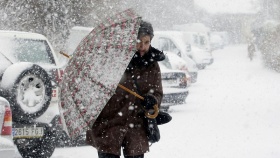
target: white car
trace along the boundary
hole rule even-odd
[[[220,35],[213,33],[210,35],[210,43],[212,50],[223,49],[224,45],[223,39]]]
[[[15,148],[13,141],[12,128],[12,114],[9,102],[4,98],[0,96],[0,156],[4,158],[14,158],[16,149]]]
[[[50,157],[54,151],[57,137],[57,131],[61,126],[59,119],[60,119],[59,106],[59,88],[60,72],[57,66],[57,59],[53,49],[46,37],[40,34],[34,33],[14,31],[9,31],[1,30],[0,33],[0,86],[1,96],[8,100],[11,105],[13,126],[13,138],[19,152],[24,157]]]
[[[183,37],[183,33],[178,31],[156,31],[155,30],[154,35],[152,42],[152,46],[159,49],[160,50],[174,52],[188,62],[187,58],[190,58],[194,60],[197,65],[198,68],[200,69],[204,69],[206,66],[208,62],[208,57],[204,56],[206,55],[199,52],[198,53],[194,52],[190,49],[190,45],[186,44]],[[191,69],[193,68],[189,67],[190,71],[192,71]]]
[[[191,46],[191,51],[195,54],[201,54],[199,55],[204,56],[204,60],[203,61],[208,65],[212,64],[214,61],[214,60],[211,53],[209,53],[211,52],[204,49],[202,49],[196,46]]]
[[[159,64],[161,70],[161,74],[163,89],[163,96],[161,105],[161,109],[166,111],[168,110],[170,106],[184,103],[189,93],[187,86],[186,75],[184,71],[178,70],[173,70],[168,68],[163,64],[160,61]]]
[[[187,62],[183,59],[173,52],[166,52],[165,50],[164,54],[165,52],[166,59],[162,61],[163,64],[168,67],[169,64],[171,69],[180,70],[181,70],[185,72],[187,76],[188,80],[188,85],[189,87],[191,83],[195,83],[197,81],[198,73],[198,69],[195,63],[192,64],[193,68],[191,69],[189,69],[189,67],[188,62]],[[189,59],[189,62],[193,62],[192,60],[188,58],[186,59]],[[193,71],[190,71],[191,70]]]

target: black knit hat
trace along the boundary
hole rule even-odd
[[[136,38],[140,39],[141,36],[145,35],[149,35],[151,38],[152,39],[154,35],[153,32],[153,28],[151,23],[144,21],[142,21],[140,25],[140,27],[138,33],[138,37]]]

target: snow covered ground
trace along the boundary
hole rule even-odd
[[[160,126],[161,134],[161,138],[160,142],[152,145],[149,153],[145,154],[145,158],[280,158],[280,74],[264,68],[259,58],[260,54],[251,62],[247,56],[247,49],[246,45],[239,45],[235,46],[229,46],[221,50],[213,52],[215,62],[204,70],[199,71],[198,81],[189,88],[190,93],[185,104],[172,107],[171,112],[173,119],[170,123]],[[62,148],[56,148],[52,158],[97,158],[97,152],[93,147],[87,146],[82,147]],[[16,158],[20,157],[18,153]]]

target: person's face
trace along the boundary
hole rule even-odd
[[[145,53],[147,53],[150,47],[151,41],[151,39],[149,35],[144,35],[143,37],[142,35],[137,43],[137,49],[139,52],[142,57]]]

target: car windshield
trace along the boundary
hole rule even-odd
[[[171,69],[172,69],[172,67],[169,60],[167,56],[164,57],[166,58],[162,61],[159,62],[162,63],[166,68]]]
[[[52,55],[49,47],[46,41],[44,40],[24,39],[14,39],[0,38],[0,43],[2,43],[0,47],[0,51],[3,56],[5,56],[6,60],[10,60],[12,62],[23,62],[42,63],[52,64],[54,63],[54,59]]]

